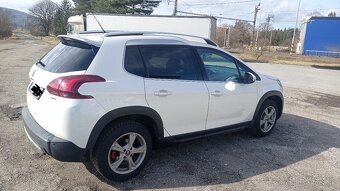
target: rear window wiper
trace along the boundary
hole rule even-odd
[[[42,65],[40,66],[45,67],[46,66],[43,62],[42,63],[40,59],[36,64],[37,65]]]

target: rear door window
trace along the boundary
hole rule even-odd
[[[194,55],[192,49],[188,47],[172,46],[141,46],[140,49],[147,71],[149,78],[170,79],[189,80],[198,80],[198,73],[195,66],[195,62]]]
[[[99,48],[94,46],[89,45],[81,42],[76,41],[64,40],[55,47],[42,58],[37,64],[40,67],[47,71],[55,73],[61,73],[78,71],[87,70],[89,66],[94,58]]]

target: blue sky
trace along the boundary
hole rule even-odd
[[[261,2],[261,11],[259,12],[258,23],[264,22],[268,14],[273,14],[274,16],[273,24],[275,28],[294,27],[295,24],[296,12],[298,4],[298,0],[179,0],[178,10],[183,11],[204,14],[236,18],[248,20],[253,20],[254,14],[254,9],[255,5]],[[299,15],[300,20],[313,11],[317,11],[326,16],[329,12],[334,11],[340,16],[340,0],[301,0],[301,11]],[[0,0],[0,6],[16,9],[26,12],[28,12],[28,8],[39,0]],[[174,5],[173,0],[163,0],[157,9],[155,9],[154,14],[165,15],[173,14],[172,13]],[[231,24],[234,22],[223,20],[218,20],[218,24],[227,23]],[[59,3],[62,0],[52,0]]]

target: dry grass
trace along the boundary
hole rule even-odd
[[[44,36],[40,37],[36,37],[43,41],[48,43],[52,45],[55,45],[59,43],[59,39],[55,36]]]
[[[7,43],[12,41],[15,42],[15,40],[27,40],[34,39],[41,40],[49,44],[54,45],[55,45],[59,43],[59,39],[55,36],[49,35],[51,36],[32,36],[28,31],[22,30],[15,30],[14,32],[13,30],[13,35],[11,37],[5,38],[0,40],[0,43],[6,42]]]
[[[261,57],[257,60],[256,61],[256,57],[255,52],[254,52],[247,50],[236,49],[227,50],[234,54],[243,60],[249,62],[262,62],[280,64],[306,65],[315,66],[327,66],[340,67],[340,58],[314,56],[311,56],[299,55],[293,54],[290,56],[288,52],[276,52],[264,51]]]

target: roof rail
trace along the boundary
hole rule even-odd
[[[189,37],[193,38],[202,39],[208,44],[213,46],[217,46],[217,44],[211,40],[209,39],[197,36],[184,34],[177,33],[161,32],[155,32],[141,31],[131,32],[127,31],[129,32],[109,32],[104,34],[104,37],[121,36],[126,36],[143,35],[167,35],[180,36]]]
[[[85,31],[82,31],[77,34],[94,34],[99,33],[103,34],[103,31],[101,30],[89,30]],[[106,33],[122,32],[123,32],[125,31],[119,30],[106,30]]]

